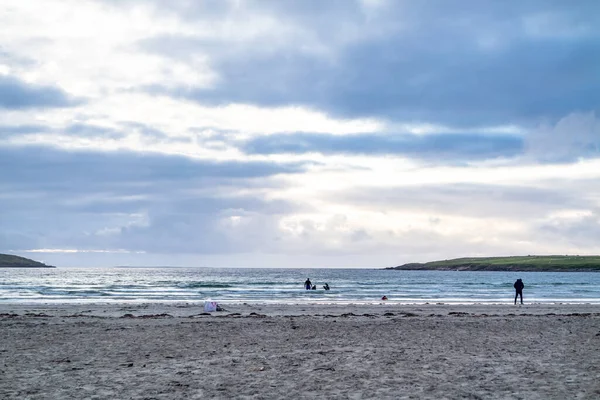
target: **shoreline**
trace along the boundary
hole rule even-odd
[[[318,304],[314,303],[300,304],[266,303],[230,303],[216,302],[226,310],[207,314],[214,316],[226,316],[232,313],[244,315],[259,311],[265,315],[274,317],[281,316],[317,316],[325,314],[344,314],[353,313],[357,315],[367,313],[375,315],[391,312],[409,312],[418,316],[442,315],[448,313],[459,313],[467,315],[492,315],[499,316],[522,315],[539,315],[600,314],[600,304],[588,303],[527,303],[523,305],[508,303],[471,303],[467,304],[435,303],[411,304],[381,303]],[[0,303],[0,315],[38,312],[57,317],[68,315],[118,318],[121,311],[135,312],[140,315],[165,315],[183,318],[203,313],[204,300],[200,302],[140,302],[102,303],[58,303],[54,304],[22,303]]]

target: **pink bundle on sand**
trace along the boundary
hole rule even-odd
[[[213,312],[217,311],[218,306],[217,302],[213,301],[209,300],[205,301],[204,306],[204,312]]]

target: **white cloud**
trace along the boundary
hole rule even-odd
[[[192,28],[183,24],[177,19],[157,16],[156,11],[144,6],[112,8],[99,2],[82,0],[74,1],[62,1],[50,0],[41,2],[5,1],[0,7],[0,36],[4,50],[16,57],[25,57],[33,62],[11,66],[11,72],[27,82],[57,85],[74,96],[97,97],[119,90],[163,81],[167,87],[182,85],[209,86],[216,76],[209,66],[206,56],[201,54],[184,63],[136,51],[136,44],[139,40],[161,34],[184,34],[193,32]]]
[[[121,249],[94,250],[69,249],[30,249],[28,250],[21,250],[21,252],[28,253],[100,253],[119,254],[136,253],[141,254],[145,252],[134,252]]]
[[[54,132],[24,134],[6,139],[6,143],[22,145],[43,145],[72,150],[87,150],[110,151],[120,150],[145,151],[168,154],[178,154],[198,158],[211,158],[221,160],[265,157],[246,157],[235,147],[236,141],[259,135],[300,131],[313,132],[326,132],[340,135],[376,131],[383,129],[385,125],[380,121],[365,119],[334,119],[321,112],[299,107],[283,107],[267,108],[241,104],[232,104],[221,107],[202,106],[193,102],[143,94],[114,94],[76,108],[40,111],[36,113],[9,112],[0,114],[0,120],[30,124],[43,123]],[[118,130],[124,137],[108,137],[101,135],[73,135],[62,133],[66,128],[77,123]],[[164,132],[165,137],[158,138],[128,124],[132,122]],[[218,131],[226,131],[231,143],[211,138],[218,137]]]

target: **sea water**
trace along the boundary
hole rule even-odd
[[[434,271],[407,271],[364,269],[286,269],[203,268],[58,268],[54,269],[0,269],[0,303],[90,303],[133,302],[200,302],[210,298],[221,303],[342,304],[367,304],[380,302],[383,295],[387,296],[389,303],[415,304],[432,303],[505,303],[514,301],[513,283],[519,277],[525,282],[524,299],[526,303],[600,303],[600,273],[504,272]],[[304,282],[308,277],[319,290],[304,290]],[[326,291],[321,288],[327,282],[332,290]]]

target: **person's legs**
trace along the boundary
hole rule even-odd
[[[523,304],[523,296],[522,291],[517,291],[515,297],[515,304],[517,304],[517,298],[520,297],[520,303]]]

